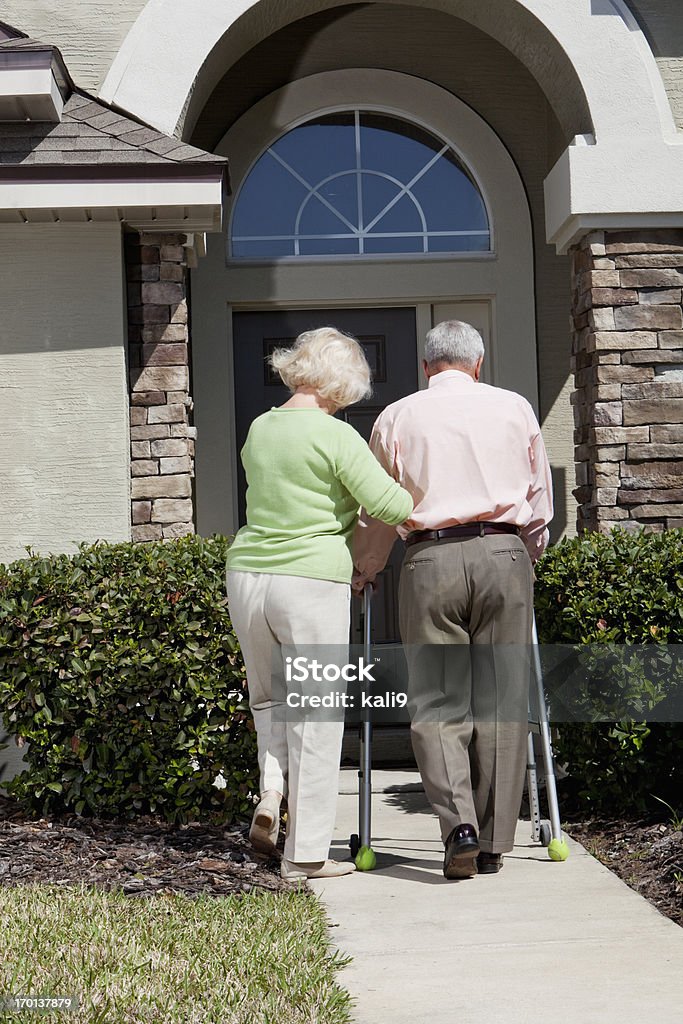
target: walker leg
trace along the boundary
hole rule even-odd
[[[537,774],[533,738],[533,734],[530,729],[528,734],[527,743],[527,787],[530,811],[532,830],[531,835],[532,841],[537,842],[540,840],[540,806],[538,788]]]
[[[362,722],[361,730],[359,785],[359,834],[361,847],[371,845],[371,758],[372,726],[370,722]]]
[[[376,858],[371,846],[372,752],[372,724],[369,718],[370,710],[366,710],[366,719],[362,721],[360,729],[359,806],[359,825],[358,848],[354,858],[357,868],[364,871],[373,869],[376,865]],[[365,659],[369,663],[371,656],[371,614],[372,586],[368,583],[364,589],[364,617],[363,626]],[[354,844],[352,836],[352,852]]]
[[[536,681],[538,701],[539,725],[543,753],[547,795],[549,808],[551,833],[552,837],[548,847],[550,859],[561,861],[567,858],[569,850],[562,833],[556,783],[550,727],[542,675],[540,656],[538,648],[538,637],[536,623],[534,615],[532,630],[534,665],[534,673]]]

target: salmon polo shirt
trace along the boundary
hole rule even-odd
[[[412,498],[378,463],[360,434],[349,424],[316,408],[274,408],[253,420],[241,455],[247,480],[247,525],[239,530],[227,554],[226,569],[300,576],[349,583],[352,575],[351,540],[361,504],[376,518],[395,525],[405,521],[412,509]]]
[[[430,377],[428,388],[408,396],[388,406],[376,421],[369,445],[380,464],[413,496],[414,509],[410,520],[397,529],[403,539],[412,531],[444,528],[482,520],[519,525],[522,538],[533,561],[541,555],[548,541],[547,525],[553,517],[551,473],[540,428],[530,404],[519,394],[479,382],[463,371],[450,368]],[[361,517],[354,539],[354,556],[360,583],[383,568],[397,533],[372,519],[369,508]]]

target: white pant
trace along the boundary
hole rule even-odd
[[[348,584],[305,577],[229,570],[226,574],[226,587],[232,625],[240,643],[246,669],[250,701],[257,734],[261,792],[276,790],[288,799],[288,829],[284,857],[295,862],[321,861],[327,858],[335,820],[343,721],[316,721],[303,714],[294,721],[284,721],[285,715],[272,715],[275,708],[284,709],[281,702],[273,701],[271,685],[273,658],[282,646],[348,645],[351,589]]]

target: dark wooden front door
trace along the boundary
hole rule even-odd
[[[415,308],[372,308],[367,309],[325,309],[235,313],[233,319],[236,428],[237,450],[241,452],[251,421],[263,412],[286,401],[290,394],[266,363],[267,356],[273,349],[291,344],[301,332],[329,324],[355,336],[363,347],[373,372],[373,396],[343,411],[340,415],[355,427],[365,439],[369,440],[374,421],[385,406],[418,389]],[[375,643],[399,643],[397,597],[398,578],[404,545],[398,539],[387,567],[379,579],[373,603],[374,620],[373,639]],[[238,472],[240,525],[244,522],[246,482],[240,462]],[[360,639],[356,613],[352,630],[354,643]]]

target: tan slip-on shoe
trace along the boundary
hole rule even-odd
[[[295,881],[316,878],[325,878],[340,877],[352,873],[357,869],[352,861],[342,862],[327,860],[323,862],[309,862],[297,863],[283,858],[281,865],[281,877],[287,881]]]
[[[263,793],[255,810],[249,833],[249,838],[252,845],[257,851],[264,853],[274,853],[276,846],[280,824],[280,805],[283,797],[275,791],[270,790]]]

